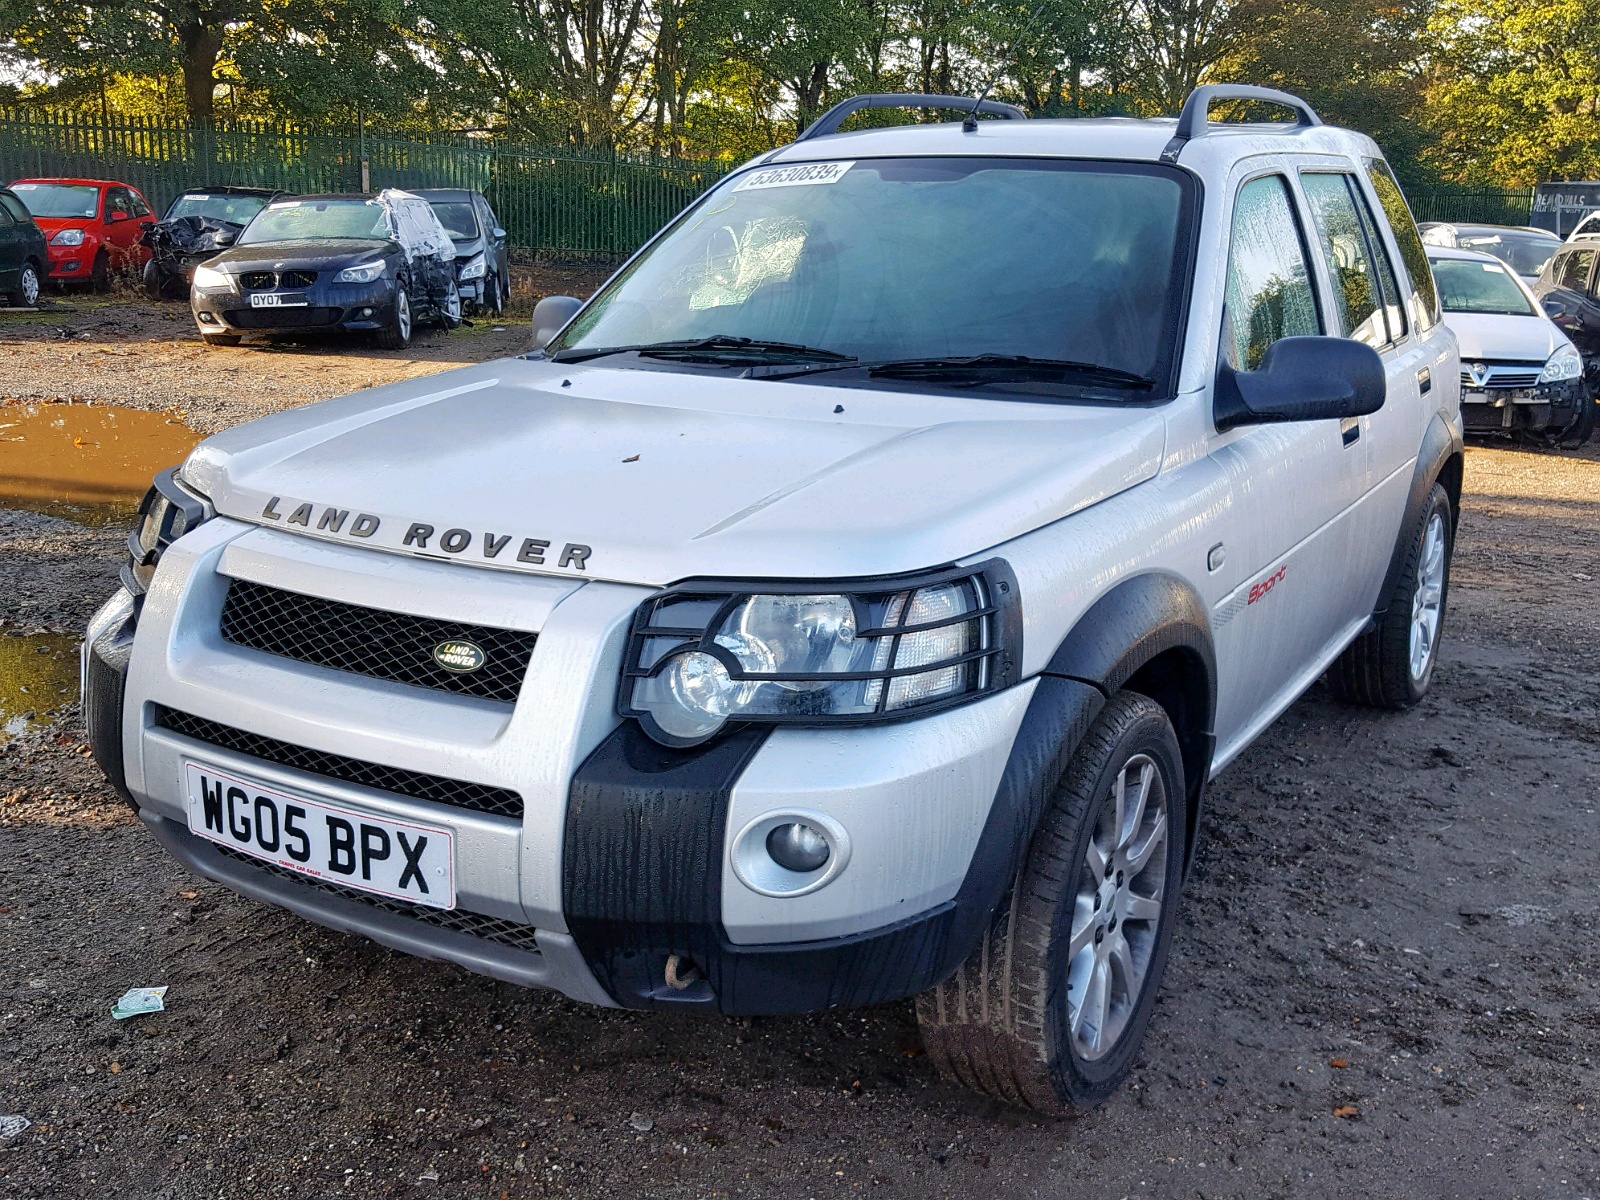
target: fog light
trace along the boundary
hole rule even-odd
[[[212,314],[208,312],[199,312],[198,317],[199,322],[206,325],[214,325],[218,323],[216,317]]]
[[[81,264],[79,260],[69,260],[62,265],[62,272],[70,272],[78,270]]]
[[[373,313],[373,309],[369,307],[362,307],[357,312],[357,316],[360,318],[367,318],[371,317]]]
[[[769,855],[781,868],[798,873],[809,873],[824,867],[830,856],[830,848],[827,840],[820,831],[804,823],[791,822],[774,827],[766,838],[766,847]]]

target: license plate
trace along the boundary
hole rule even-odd
[[[249,296],[250,306],[256,308],[303,307],[309,303],[304,295],[298,295],[278,293],[254,293]]]
[[[271,788],[203,764],[185,762],[188,825],[192,833],[287,870],[351,888],[440,909],[454,908],[453,837],[451,830],[389,819]]]
[[[1462,403],[1471,403],[1484,404],[1489,402],[1490,398],[1486,391],[1476,390],[1463,390],[1461,397]]]

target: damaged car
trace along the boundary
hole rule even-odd
[[[1541,308],[1539,302],[1510,266],[1492,255],[1468,250],[1428,246],[1427,254],[1444,310],[1444,320],[1457,337],[1461,355],[1461,410],[1466,432],[1505,433],[1521,438],[1577,446],[1588,439],[1595,421],[1595,405],[1585,377],[1584,361],[1574,344]]]
[[[502,313],[510,293],[510,279],[506,232],[482,193],[468,189],[444,188],[440,189],[420,189],[415,193],[429,202],[455,244],[458,286],[468,313],[484,312],[496,316]]]
[[[242,231],[234,245],[194,269],[190,304],[203,341],[209,345],[237,345],[245,333],[370,332],[382,349],[402,349],[409,345],[418,321],[449,329],[461,323],[461,299],[455,276],[455,246],[428,202],[411,193],[390,188],[375,195],[340,194],[281,197],[268,203]]]
[[[144,229],[140,240],[152,253],[142,272],[143,289],[153,298],[163,299],[186,294],[195,266],[234,244],[241,231],[268,202],[282,193],[277,189],[225,186],[188,189],[173,200],[160,221]]]

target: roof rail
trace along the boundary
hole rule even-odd
[[[1175,162],[1186,143],[1208,131],[1210,106],[1220,100],[1251,100],[1270,103],[1293,110],[1296,114],[1295,128],[1305,128],[1323,125],[1321,119],[1306,101],[1301,98],[1279,90],[1247,85],[1220,84],[1197,87],[1188,95],[1178,119],[1175,134],[1163,150],[1159,160],[1165,163]]]
[[[941,95],[888,93],[859,95],[840,102],[821,115],[796,138],[798,142],[835,133],[850,115],[861,110],[873,108],[925,108],[976,111],[998,116],[1004,119],[1027,119],[1027,113],[1017,106],[993,100]]]

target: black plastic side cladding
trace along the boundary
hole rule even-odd
[[[623,1006],[642,1007],[707,1000],[693,989],[672,993],[665,985],[666,957],[676,953],[708,971],[721,938],[722,861],[728,803],[733,785],[769,732],[748,726],[704,746],[683,750],[661,746],[632,721],[623,723],[592,752],[573,777],[566,814],[563,853],[563,909],[568,926],[600,984]]]
[[[1170,712],[1183,756],[1189,804],[1189,842],[1186,853],[1190,863],[1199,837],[1201,806],[1215,748],[1214,728],[1217,690],[1217,672],[1214,645],[1204,602],[1187,582],[1172,573],[1154,572],[1126,579],[1094,603],[1068,634],[1045,669],[1047,674],[1064,676],[1093,684],[1108,696],[1130,685],[1159,702]]]
[[[131,618],[105,631],[88,648],[84,684],[84,716],[91,753],[114,790],[138,813],[138,805],[127,791],[123,747],[123,724],[126,678],[133,641],[134,620]]]
[[[621,724],[577,771],[568,803],[562,898],[569,928],[601,986],[621,1005],[633,1008],[701,1006],[739,1015],[794,1014],[888,1002],[916,994],[948,977],[979,943],[995,911],[1004,903],[1042,815],[1070,757],[1105,701],[1099,689],[1073,679],[1041,678],[1019,731],[966,876],[954,900],[890,928],[847,937],[785,945],[737,946],[727,941],[720,913],[722,856],[728,796],[766,733],[748,728],[699,751],[668,750],[652,741],[632,722]],[[705,977],[681,991],[665,986],[665,959],[673,953],[691,960]]]
[[[1416,463],[1400,530],[1409,529],[1417,521],[1434,483],[1440,481],[1452,459],[1463,454],[1464,439],[1437,413],[1426,428]],[[1398,537],[1380,594],[1379,606],[1374,613],[1374,620],[1381,620],[1385,615],[1409,551],[1409,547]],[[1447,481],[1447,486],[1453,485],[1451,501],[1454,520],[1459,520],[1460,480],[1459,476]]]

